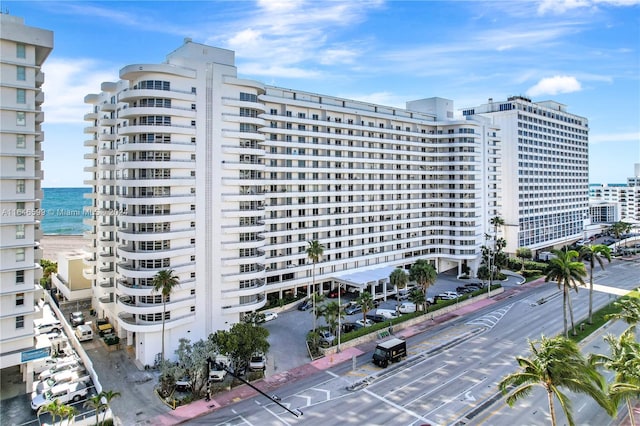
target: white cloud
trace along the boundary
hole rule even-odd
[[[553,77],[544,78],[535,85],[527,90],[526,94],[531,97],[535,97],[543,95],[556,95],[562,93],[570,93],[578,91],[582,89],[579,81],[575,77],[558,75]]]
[[[45,101],[43,105],[47,123],[78,123],[87,112],[91,109],[90,105],[84,103],[84,98],[88,93],[100,93],[100,83],[117,79],[119,69],[106,67],[90,59],[67,59],[53,58],[46,61],[43,67],[45,78],[43,89],[45,93]]]
[[[599,5],[622,7],[632,6],[640,4],[640,0],[542,0],[538,7],[538,15],[544,15],[548,13],[555,14],[560,14],[580,8],[591,9],[596,9]]]
[[[589,141],[591,144],[595,144],[611,142],[632,142],[634,141],[638,143],[640,148],[640,132],[630,132],[626,133],[619,133],[597,134],[591,134],[589,137]]]

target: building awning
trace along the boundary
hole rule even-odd
[[[356,287],[360,289],[365,289],[374,281],[377,285],[379,281],[388,281],[389,277],[393,271],[399,267],[397,266],[386,266],[384,267],[380,267],[368,269],[359,269],[355,271],[351,270],[342,274],[334,275],[333,279],[342,283]]]

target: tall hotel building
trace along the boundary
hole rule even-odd
[[[470,117],[482,116],[491,118],[493,123],[501,129],[502,143],[501,175],[502,189],[501,203],[504,222],[502,237],[507,241],[506,252],[514,254],[519,247],[527,247],[535,251],[559,246],[582,238],[588,219],[589,204],[588,199],[589,188],[588,157],[588,119],[567,112],[565,105],[552,101],[534,102],[522,96],[516,96],[500,102],[494,102],[490,98],[488,103],[477,107],[463,110],[463,116]]]
[[[42,128],[44,116],[41,106],[44,100],[42,88],[44,77],[41,67],[53,49],[53,33],[47,30],[26,26],[22,18],[0,13],[0,368],[21,364],[21,353],[34,347],[33,319],[37,315],[35,300],[42,274],[39,263],[41,256],[38,244],[41,234],[38,215],[43,194],[41,187],[44,134]]]
[[[316,282],[330,286],[340,282],[367,289],[388,278],[391,267],[406,267],[418,259],[429,259],[439,271],[476,269],[489,220],[497,211],[500,144],[498,128],[484,118],[453,120],[453,101],[437,98],[412,101],[401,109],[276,87],[237,78],[233,52],[188,41],[168,56],[165,63],[129,65],[120,70],[120,81],[102,83],[101,92],[84,98],[93,109],[85,116],[90,178],[94,216],[87,220],[92,255],[86,259],[85,275],[93,281],[94,304],[99,316],[109,317],[142,364],[152,364],[160,352],[163,308],[161,295],[152,289],[152,279],[159,270],[171,268],[180,281],[166,305],[166,356],[170,357],[182,336],[194,341],[231,326],[244,314],[265,306],[267,293],[282,295],[284,291],[307,291],[315,269]],[[325,251],[315,268],[306,253],[309,241],[319,240]],[[367,271],[359,280],[352,274]]]
[[[595,208],[599,206],[603,208],[608,207],[607,211],[615,210],[618,213],[614,215],[605,215],[609,223],[621,220],[626,220],[631,222],[640,221],[640,163],[634,164],[634,176],[628,178],[626,184],[617,184],[613,183],[607,184],[590,184],[589,193],[592,204],[592,212],[596,212]],[[600,217],[605,216],[600,213]]]

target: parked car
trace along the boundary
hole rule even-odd
[[[275,312],[265,312],[264,314],[264,318],[262,322],[266,322],[271,321],[277,318],[278,316],[279,315]]]
[[[345,314],[350,315],[363,312],[362,311],[362,307],[359,305],[355,303],[350,303],[344,310]]]
[[[444,300],[454,300],[460,297],[458,293],[450,291],[449,291],[438,294],[435,299]]]
[[[470,293],[474,291],[476,291],[469,287],[463,286],[459,286],[456,288],[456,292],[459,294],[463,294]]]
[[[337,298],[338,296],[338,291],[340,291],[340,295],[341,297],[345,295],[346,295],[346,290],[341,287],[337,288],[336,288],[329,291],[328,296],[330,298]]]
[[[342,323],[341,325],[342,329],[342,333],[349,333],[349,332],[357,330],[363,327],[362,325],[356,322],[348,322],[346,323]]]
[[[387,319],[386,317],[380,314],[374,313],[367,313],[365,318],[375,323],[385,322]]]
[[[319,330],[320,339],[321,345],[326,346],[331,346],[333,343],[335,339],[335,335],[328,330],[324,329],[326,330]]]
[[[251,358],[249,364],[249,369],[252,371],[265,370],[266,368],[266,357],[262,354],[254,354]]]
[[[364,319],[360,319],[356,321],[356,325],[357,324],[361,327],[368,327],[373,325],[374,323],[373,321],[369,319],[363,320]]]
[[[378,308],[375,313],[384,317],[386,319],[384,320],[389,320],[397,318],[399,316],[395,309],[382,309]]]
[[[403,314],[416,312],[417,307],[414,303],[405,301],[400,304],[398,308],[398,311]]]
[[[70,313],[69,318],[69,322],[72,327],[76,327],[79,325],[83,325],[85,324],[85,320],[84,315],[83,313],[78,311],[79,312],[74,312]]]
[[[74,383],[66,383],[56,386],[42,394],[39,394],[32,400],[31,405],[32,410],[37,411],[39,408],[52,402],[58,400],[60,404],[67,404],[71,402],[77,402],[88,396],[89,390],[84,382],[76,382]]]
[[[59,320],[51,320],[47,321],[43,320],[34,320],[34,330],[36,335],[41,334],[58,333],[62,330],[62,326]]]
[[[301,311],[305,311],[309,309],[313,308],[313,303],[311,299],[307,299],[301,302],[297,305],[297,309]]]
[[[38,380],[44,380],[60,372],[68,370],[76,371],[81,370],[85,370],[78,359],[73,359],[73,358],[67,361],[57,364],[53,367],[47,370],[42,371],[38,376]]]
[[[191,390],[191,384],[189,376],[185,376],[175,381],[175,390],[179,392],[187,392]]]

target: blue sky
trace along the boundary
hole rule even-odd
[[[552,99],[567,105],[568,111],[590,119],[590,182],[621,183],[634,174],[633,163],[640,163],[640,0],[404,1],[136,1],[119,2],[103,1],[1,1],[1,11],[25,18],[25,24],[54,31],[54,50],[43,67],[45,74],[45,178],[43,187],[82,186],[88,175],[82,169],[87,166],[83,115],[91,110],[83,101],[86,94],[99,92],[101,82],[117,80],[120,68],[130,64],[163,62],[167,54],[182,45],[185,36],[193,41],[235,50],[238,76],[280,86],[404,108],[406,101],[435,96],[454,99],[456,110],[485,103],[489,97],[499,101],[513,95],[527,95],[535,101]]]

